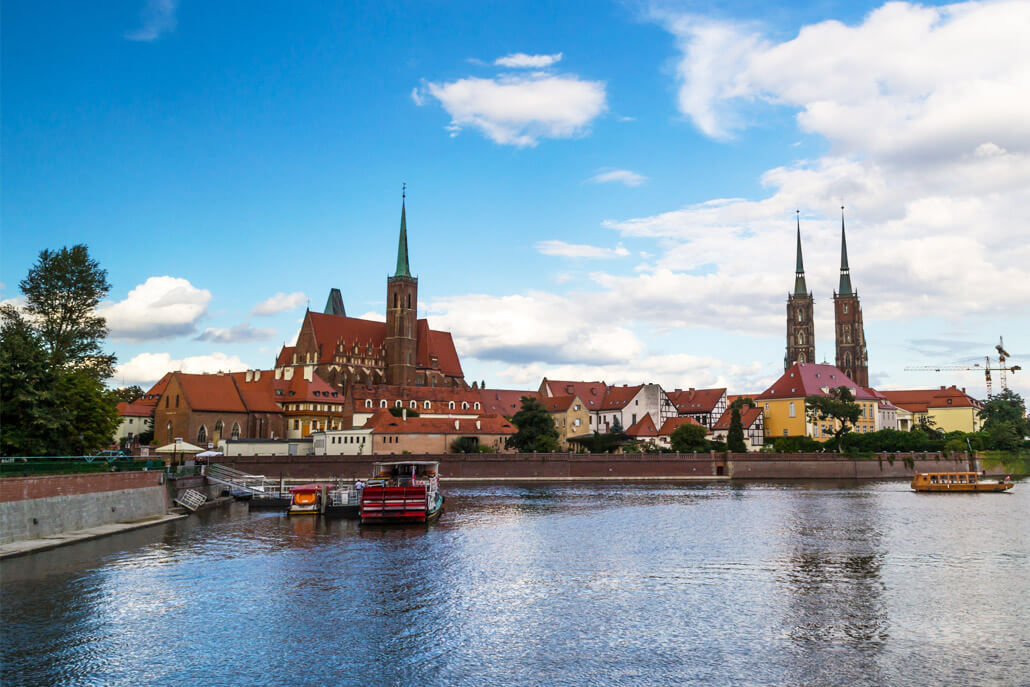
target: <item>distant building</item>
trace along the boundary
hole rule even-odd
[[[798,362],[815,362],[814,307],[814,299],[812,294],[807,288],[803,263],[800,229],[799,214],[797,220],[797,247],[795,281],[793,292],[787,296],[787,341],[784,365],[785,369]]]
[[[126,441],[130,443],[140,435],[152,430],[152,418],[154,411],[154,405],[135,402],[131,403],[119,402],[116,406],[120,421],[115,436],[115,440],[119,445]]]
[[[380,411],[366,423],[365,428],[370,429],[372,455],[405,454],[436,454],[475,451],[482,447],[494,452],[507,452],[505,441],[518,430],[501,416],[489,415],[472,418],[452,418],[396,417],[385,411]]]
[[[811,422],[807,418],[805,397],[810,396],[827,396],[832,389],[845,387],[852,393],[860,407],[861,414],[852,431],[864,433],[875,431],[878,400],[873,395],[857,384],[836,367],[826,364],[797,363],[790,368],[771,386],[754,399],[764,413],[764,432],[767,437],[808,436],[817,440],[825,440],[833,436],[835,429],[833,421]]]
[[[681,426],[685,424],[689,424],[701,427],[705,429],[707,434],[707,429],[692,417],[686,416],[676,417],[667,419],[657,431],[656,442],[660,447],[667,449],[671,449],[671,438],[673,433]]]
[[[740,412],[742,429],[746,446],[748,451],[759,451],[765,442],[764,417],[763,409],[759,407],[741,407]],[[712,438],[724,441],[727,440],[733,410],[728,408],[716,422],[712,429]]]
[[[473,418],[484,414],[480,391],[464,388],[404,386],[386,385],[366,386],[352,385],[347,395],[353,414],[352,427],[361,427],[374,415],[381,410],[395,409],[396,413],[406,408],[413,417],[416,412],[419,416],[434,418]]]
[[[496,414],[510,419],[522,408],[522,398],[529,397],[542,402],[544,397],[539,391],[494,389],[481,388],[479,392],[482,410],[487,414]]]
[[[921,390],[897,390],[880,392],[893,404],[911,414],[911,424],[918,426],[921,420],[930,420],[935,428],[945,432],[957,431],[968,432],[977,432],[983,427],[979,414],[983,407],[982,403],[966,393],[964,388],[960,389],[953,385],[949,387],[941,386],[937,389]]]
[[[834,293],[835,326],[836,344],[836,367],[857,384],[863,388],[869,385],[867,352],[861,307],[857,291],[852,287],[848,262],[843,212],[842,206],[841,245],[841,258],[839,288]]]
[[[599,406],[596,410],[590,409],[592,420],[591,426],[594,431],[600,433],[608,433],[617,425],[625,429],[637,423],[645,414],[650,416],[653,424],[658,427],[669,418],[677,414],[672,402],[662,388],[657,384],[642,384],[638,385],[608,386]]]
[[[311,435],[313,455],[370,455],[372,450],[371,428],[362,427],[352,429],[317,432]]]
[[[690,388],[686,390],[677,389],[668,395],[678,417],[691,417],[704,427],[710,430],[729,405],[726,388],[700,389]]]
[[[570,440],[582,437],[591,434],[590,423],[590,414],[582,401],[577,395],[548,397],[540,399],[543,406],[551,416],[559,435],[560,450],[567,451],[570,447]]]
[[[881,392],[871,388],[865,390],[878,399],[877,408],[876,431],[886,429],[895,430],[899,430],[899,408],[895,405]]]

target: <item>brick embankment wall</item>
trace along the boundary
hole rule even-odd
[[[116,522],[125,522],[163,515],[167,512],[168,502],[161,472],[129,472],[0,478],[0,543],[39,538]]]
[[[735,479],[873,479],[910,477],[916,472],[965,471],[968,467],[963,453],[947,459],[939,454],[884,454],[878,458],[856,459],[834,454],[562,454],[460,454],[385,456],[239,456],[221,459],[229,466],[250,474],[260,474],[270,478],[368,478],[374,461],[403,460],[440,460],[442,478],[507,479],[625,479],[729,477]]]

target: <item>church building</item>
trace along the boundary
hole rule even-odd
[[[785,370],[797,363],[815,362],[814,313],[814,301],[812,293],[807,290],[802,254],[799,212],[797,210],[797,248],[794,292],[788,295],[787,306],[787,345],[784,366]]]
[[[869,387],[867,355],[861,307],[857,291],[852,288],[848,263],[843,210],[841,206],[841,258],[839,288],[834,294],[835,327],[836,341],[836,367],[861,387]]]
[[[387,279],[386,322],[347,317],[340,290],[331,290],[324,312],[306,312],[295,346],[283,347],[277,359],[276,368],[315,364],[315,372],[334,389],[349,391],[351,385],[382,385],[466,388],[463,371],[450,333],[430,329],[428,321],[417,316],[418,279],[411,274],[408,255],[405,202],[403,197],[396,267],[394,274]]]

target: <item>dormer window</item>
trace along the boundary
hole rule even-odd
[[[385,399],[380,401],[380,408],[387,408],[388,406],[388,404],[386,400]]]
[[[448,404],[448,408],[451,410],[455,409],[455,402],[451,401]]]
[[[481,408],[481,404],[479,402],[475,402],[473,406],[473,407],[475,410],[479,410]]]
[[[430,410],[431,408],[431,402],[427,400],[428,401],[424,401],[423,406],[424,410]]]
[[[462,409],[465,410],[469,409],[469,405],[468,402],[464,401],[462,403]]]
[[[366,399],[365,402],[365,407],[367,408],[371,408],[373,407],[373,403],[371,399]]]
[[[399,408],[402,407],[402,401],[398,400],[396,400],[395,403],[395,407]]]

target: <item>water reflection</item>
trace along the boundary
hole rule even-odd
[[[8,561],[0,566],[2,684],[125,684],[150,683],[279,685],[303,677],[314,684],[708,684],[913,685],[969,682],[1006,684],[1030,651],[1027,536],[1014,524],[1030,516],[1026,489],[996,498],[924,499],[894,481],[875,485],[833,484],[509,485],[448,489],[448,510],[436,525],[364,529],[352,521],[290,518],[275,512],[249,512],[244,503],[177,523]],[[926,663],[912,671],[913,654]]]

